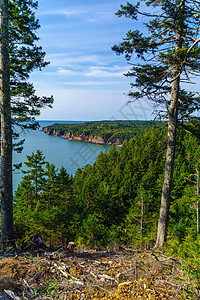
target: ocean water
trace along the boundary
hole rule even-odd
[[[46,161],[52,163],[59,169],[63,166],[67,171],[70,175],[74,175],[77,169],[84,167],[85,164],[93,164],[97,156],[103,151],[109,150],[110,146],[97,145],[66,140],[65,138],[54,136],[50,136],[46,134],[42,131],[42,127],[50,125],[56,122],[63,123],[77,123],[77,121],[39,121],[40,127],[38,130],[26,130],[26,132],[20,132],[20,139],[25,139],[24,148],[22,153],[13,152],[13,164],[22,162],[22,169],[25,171],[26,167],[23,162],[27,161],[27,155],[31,155],[31,154],[36,152],[37,149],[41,150],[46,158]],[[15,191],[17,187],[20,182],[23,175],[20,170],[18,171],[14,171],[13,176],[13,190]]]

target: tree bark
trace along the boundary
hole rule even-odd
[[[199,183],[199,171],[200,170],[196,169],[197,175],[197,233],[198,235],[200,231],[199,228],[200,230],[199,221],[199,196],[200,192]]]
[[[11,115],[10,91],[9,48],[8,18],[8,0],[0,0],[0,65],[0,96],[1,118],[1,183],[2,187],[1,192],[1,242],[3,245],[10,244],[15,245],[14,237],[13,214],[13,202],[12,179],[12,138]]]
[[[168,138],[166,158],[165,164],[164,179],[162,191],[161,201],[160,214],[158,223],[157,238],[155,248],[162,247],[166,240],[167,234],[167,229],[169,216],[169,212],[171,196],[172,184],[174,164],[175,155],[176,139],[176,133],[178,117],[179,100],[180,82],[180,77],[182,70],[180,62],[174,64],[173,74],[172,79],[171,96],[169,116],[168,125]],[[183,32],[184,28],[183,23],[185,11],[185,0],[182,0],[179,6],[174,20],[176,27],[176,35],[175,54],[174,58],[176,62],[176,54],[182,47],[182,42]]]
[[[178,111],[178,103],[180,83],[180,79],[178,67],[174,72],[173,81],[172,83],[171,100],[169,117],[168,126],[168,139],[166,159],[165,165],[164,178],[162,193],[161,201],[160,214],[158,224],[157,239],[155,247],[162,247],[166,240],[168,220],[169,216],[169,211],[171,194],[173,174],[174,160],[175,156],[176,136],[177,121]]]
[[[141,236],[143,236],[143,229],[144,215],[144,196],[145,195],[141,194],[141,218],[140,222]]]

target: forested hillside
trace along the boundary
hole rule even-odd
[[[146,253],[139,256],[138,271],[142,265],[147,273],[146,263],[149,253],[156,256],[151,250],[155,244],[165,161],[165,157],[167,142],[167,129],[153,126],[151,128],[129,140],[125,140],[121,148],[112,145],[109,151],[100,154],[93,165],[86,165],[83,169],[78,169],[74,177],[70,177],[65,169],[56,170],[55,166],[46,162],[42,152],[38,151],[27,157],[27,169],[14,197],[14,220],[17,245],[21,245],[22,249],[31,249],[36,245],[32,242],[35,236],[41,238],[48,247],[43,248],[43,252],[61,244],[64,248],[70,242],[74,242],[77,249],[85,249],[106,250],[130,248],[131,246],[135,249],[146,249]],[[181,299],[194,299],[198,293],[200,272],[199,267],[200,260],[199,245],[199,238],[197,224],[197,210],[199,198],[200,141],[192,134],[179,129],[177,133],[177,148],[175,162],[172,196],[169,219],[168,240],[165,249],[166,253],[171,256],[172,261],[165,264],[165,274],[172,267],[171,262],[176,261],[176,273],[171,269],[170,276],[173,280],[173,289],[182,278],[184,274],[190,282],[188,288],[180,294],[191,293],[191,297]],[[154,256],[151,256],[150,273],[159,278],[152,270]],[[130,271],[136,268],[129,264]],[[177,258],[181,259],[180,270],[179,265]],[[141,276],[149,276],[142,271]],[[161,267],[160,261],[156,268]],[[175,299],[172,294],[169,299]],[[110,252],[103,252],[110,256]],[[127,272],[123,270],[123,274]]]
[[[15,194],[14,217],[18,239],[27,239],[34,233],[40,232],[46,242],[50,244],[66,243],[72,240],[80,245],[107,246],[116,243],[148,247],[154,245],[159,211],[160,199],[163,177],[166,145],[167,141],[165,129],[153,126],[142,134],[136,136],[129,141],[125,140],[121,148],[117,148],[113,145],[109,151],[99,155],[93,165],[87,165],[82,169],[78,169],[75,176],[71,178],[64,169],[56,170],[54,165],[45,164],[45,159],[40,151],[28,157],[27,170]],[[196,237],[196,206],[198,199],[196,192],[197,188],[197,174],[200,164],[200,153],[199,140],[190,134],[179,130],[175,164],[171,211],[170,212],[169,239],[179,242],[186,238],[189,233]]]
[[[42,130],[46,133],[50,135],[62,136],[66,138],[71,140],[101,144],[108,145],[115,144],[117,145],[122,144],[125,139],[129,140],[136,135],[142,132],[148,128],[153,124],[156,126],[162,126],[162,123],[158,121],[155,122],[151,121],[123,121],[117,120],[119,121],[99,121],[89,122],[74,124],[66,124],[56,123],[52,125],[43,128]]]

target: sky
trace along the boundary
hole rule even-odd
[[[39,5],[35,15],[39,20],[41,27],[37,33],[40,38],[39,42],[46,54],[46,60],[51,63],[41,71],[36,70],[32,74],[30,80],[34,84],[37,94],[41,96],[54,96],[54,104],[52,109],[48,108],[42,110],[39,120],[73,120],[77,121],[108,120],[142,120],[153,119],[151,104],[144,100],[136,103],[126,104],[128,100],[127,94],[130,89],[130,79],[122,75],[131,68],[130,67],[123,56],[118,56],[111,49],[112,46],[120,43],[125,36],[129,29],[133,29],[133,21],[123,18],[118,18],[115,14],[120,8],[120,4],[125,4],[128,2],[121,0],[44,0],[39,0]]]

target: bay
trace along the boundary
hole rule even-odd
[[[46,134],[42,131],[42,127],[50,125],[54,123],[83,123],[80,121],[58,121],[53,120],[49,121],[39,121],[40,128],[36,130],[27,130],[24,132],[19,131],[20,135],[20,139],[25,139],[22,153],[16,153],[16,151],[13,151],[13,164],[22,162],[22,169],[25,170],[26,168],[24,162],[27,161],[27,155],[31,155],[31,154],[36,152],[37,149],[41,150],[49,163],[53,163],[59,170],[63,166],[67,171],[71,175],[75,175],[77,169],[83,167],[87,164],[93,164],[101,151],[109,150],[110,146],[98,145],[67,140],[61,137],[54,136],[50,136]],[[13,172],[13,190],[15,191],[17,187],[20,182],[23,175],[20,170],[18,170]]]

